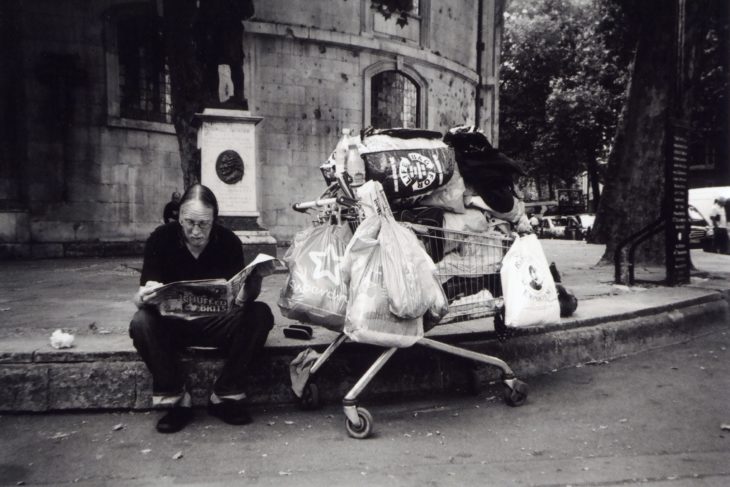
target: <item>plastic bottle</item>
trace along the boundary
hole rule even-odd
[[[335,174],[339,175],[346,171],[346,167],[347,147],[350,130],[348,129],[342,129],[342,138],[338,142],[335,148],[334,154],[335,168]]]
[[[359,186],[365,183],[365,164],[357,148],[357,142],[355,138],[350,136],[348,132],[347,143],[347,170],[352,179],[352,186],[355,187]]]

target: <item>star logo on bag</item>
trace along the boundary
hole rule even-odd
[[[310,259],[314,262],[315,266],[313,273],[313,278],[316,279],[328,278],[336,285],[340,286],[340,265],[343,257],[339,255],[333,245],[328,245],[324,251],[316,252],[310,252],[309,255]]]

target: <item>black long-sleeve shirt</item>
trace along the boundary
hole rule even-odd
[[[191,254],[185,243],[182,227],[177,221],[156,228],[148,239],[145,246],[143,267],[140,279],[140,286],[149,281],[155,281],[165,284],[176,281],[221,278],[228,279],[244,268],[244,259],[241,241],[231,230],[217,224],[213,225],[208,243],[197,259]]]

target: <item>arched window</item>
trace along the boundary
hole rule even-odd
[[[371,103],[370,124],[376,128],[402,127],[409,128],[418,127],[420,123],[419,109],[420,101],[419,88],[415,81],[400,71],[394,70],[379,72],[372,77],[370,99]]]

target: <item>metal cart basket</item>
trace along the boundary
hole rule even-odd
[[[496,329],[502,325],[503,301],[499,271],[502,259],[511,244],[511,239],[495,231],[482,234],[452,231],[423,225],[405,223],[407,227],[411,228],[437,264],[436,276],[441,284],[449,301],[449,312],[438,324],[494,316]],[[339,185],[335,183],[317,200],[295,204],[293,209],[303,212],[314,210],[316,215],[315,224],[327,222],[334,218],[348,220],[354,229],[362,217],[361,204],[346,184]],[[343,402],[347,432],[352,438],[363,439],[371,435],[373,426],[372,414],[365,408],[358,405],[358,397],[398,349],[394,347],[385,349],[345,396]],[[504,399],[510,406],[520,406],[527,400],[527,385],[516,378],[510,367],[501,359],[448,344],[423,336],[415,344],[499,368],[504,388]],[[328,346],[311,367],[309,378],[300,397],[300,406],[305,409],[316,409],[320,404],[318,387],[314,380],[316,374],[338,347],[349,339],[343,332]]]

